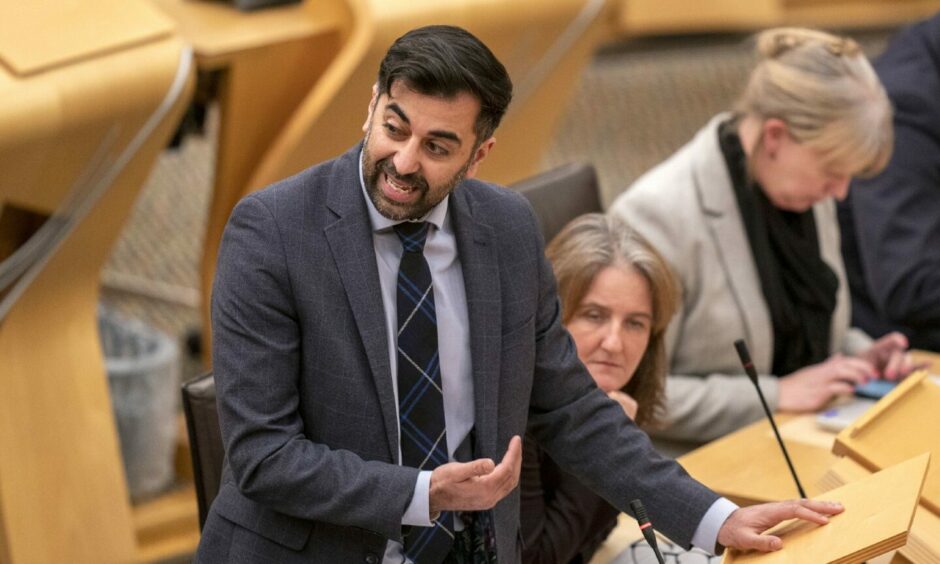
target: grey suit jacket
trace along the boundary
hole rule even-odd
[[[731,116],[719,113],[678,152],[640,178],[613,202],[609,213],[622,217],[661,252],[679,277],[683,291],[682,303],[667,332],[667,351],[670,367],[666,390],[667,402],[666,429],[654,432],[654,436],[697,442],[712,440],[764,416],[755,390],[744,374],[732,343],[741,337],[746,340],[765,395],[771,407],[776,407],[777,379],[772,377],[773,331],[770,316],[716,132],[719,124]],[[861,331],[849,328],[849,300],[834,204],[829,198],[814,206],[821,255],[838,277],[837,304],[831,324],[831,351],[851,354],[866,348],[872,341]]]
[[[337,159],[318,165],[246,198],[234,210],[222,240],[213,297],[213,356],[227,465],[221,489],[211,509],[198,554],[199,561],[346,562],[381,560],[387,539],[401,539],[401,518],[412,496],[418,470],[398,465],[399,438],[379,280],[366,204],[358,185],[358,145]],[[554,459],[622,509],[634,498],[641,498],[660,527],[677,542],[688,545],[698,523],[717,496],[687,476],[679,466],[653,452],[646,436],[592,383],[560,321],[554,280],[533,213],[522,196],[485,183],[467,180],[454,189],[450,205],[467,295],[475,405],[475,456],[500,460],[512,435],[523,435],[528,426]],[[518,488],[494,507],[499,562],[518,562],[520,549]]]

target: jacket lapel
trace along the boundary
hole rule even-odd
[[[716,247],[720,265],[729,284],[729,289],[740,312],[746,334],[741,336],[746,339],[754,362],[759,371],[768,372],[772,364],[773,345],[767,331],[756,331],[755,328],[770,327],[771,323],[761,288],[761,284],[734,194],[730,178],[718,140],[717,127],[730,115],[720,114],[695,138],[697,146],[693,152],[693,176],[699,202]]]
[[[474,387],[475,441],[475,457],[497,457],[497,437],[499,374],[501,342],[501,298],[498,256],[493,229],[482,221],[482,214],[475,214],[466,186],[454,190],[451,199],[451,209],[465,287],[470,328],[471,366]]]
[[[359,183],[358,160],[361,147],[361,143],[337,160],[336,168],[327,198],[327,206],[338,217],[324,231],[361,338],[379,397],[391,459],[398,463],[399,447],[397,412],[388,357],[388,340],[378,272],[375,256],[371,225]]]

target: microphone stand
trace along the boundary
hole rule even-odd
[[[665,564],[663,556],[659,549],[654,530],[646,512],[645,508],[639,499],[635,499],[630,502],[630,506],[633,511],[641,532],[653,551],[659,564]]]
[[[764,397],[758,382],[758,376],[751,360],[747,346],[743,338],[735,341],[734,345],[747,375],[754,385],[766,415],[769,420],[778,443],[782,451],[792,476],[796,484],[801,498],[808,498],[801,484],[784,443],[779,432],[774,419]]]

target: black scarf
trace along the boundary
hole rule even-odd
[[[776,376],[784,376],[809,365],[823,361],[828,357],[832,315],[835,309],[838,278],[820,256],[816,225],[812,209],[800,213],[781,210],[772,205],[761,186],[748,175],[746,156],[737,133],[737,119],[732,119],[720,125],[718,133],[720,146],[730,174],[737,202],[760,278],[762,290],[772,318],[774,351],[772,371]]]

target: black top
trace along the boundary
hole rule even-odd
[[[747,158],[736,131],[737,119],[733,118],[718,127],[719,143],[727,165],[738,205],[761,282],[761,287],[772,319],[774,351],[772,369],[774,375],[783,376],[809,365],[823,361],[829,356],[831,321],[836,304],[838,279],[833,271],[821,258],[815,220],[812,208],[802,213],[778,209],[770,202],[761,186],[748,175]]]
[[[522,537],[524,545],[522,559],[524,564],[558,564],[567,563],[574,564],[587,563],[616,525],[619,511],[584,485],[578,479],[562,470],[536,443],[534,437],[527,435],[524,444],[522,468],[520,483],[521,501],[520,516]]]

